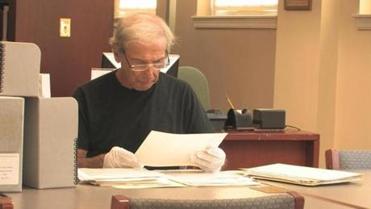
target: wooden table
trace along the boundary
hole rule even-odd
[[[133,189],[121,190],[108,187],[100,187],[88,185],[79,185],[75,188],[48,189],[42,190],[38,190],[27,188],[24,189],[22,193],[7,193],[7,195],[11,197],[14,205],[14,209],[110,209],[111,205],[111,200],[113,195],[124,195],[128,197],[143,198],[172,199],[185,200],[189,199],[204,200],[232,199],[249,198],[276,195],[282,194],[265,193],[251,189],[245,186],[235,187],[194,187],[172,188]]]
[[[44,190],[35,190],[26,187],[22,193],[7,193],[12,199],[15,209],[87,209],[109,209],[112,195],[120,194],[127,196],[138,196],[146,198],[150,197],[155,198],[182,198],[186,199],[193,198],[199,199],[206,198],[213,198],[217,199],[224,198],[242,198],[251,195],[251,190],[247,187],[198,187],[176,188],[137,189],[127,190],[120,190],[107,187],[98,187],[86,185],[79,185],[75,188],[50,189]],[[330,185],[315,187],[309,187],[266,181],[263,182],[273,185],[289,189],[297,192],[305,198],[304,209],[362,209],[371,208],[371,198],[369,198],[371,191],[371,171],[363,171],[364,177],[362,181],[346,184]]]
[[[222,143],[221,148],[226,152],[227,158],[227,162],[224,169],[228,170],[233,169],[251,167],[267,164],[276,163],[283,163],[308,166],[314,167],[318,167],[319,153],[319,141],[320,137],[319,134],[303,131],[288,130],[280,132],[265,132],[243,131],[230,131]]]
[[[245,198],[247,194],[251,194],[249,189],[245,187],[200,187],[178,188],[137,189],[129,190],[120,190],[107,187],[99,187],[87,185],[79,185],[75,188],[67,188],[39,190],[28,188],[24,188],[23,193],[7,193],[12,199],[14,205],[14,209],[99,209],[110,209],[112,195],[122,194],[128,196],[137,196],[159,198],[163,197],[170,198],[216,198]],[[369,204],[371,200],[367,200],[368,194],[361,191],[361,196],[357,193],[353,194],[358,184],[349,184],[311,188],[313,187],[303,187],[286,184],[279,184],[268,182],[271,184],[292,189],[296,189],[305,198],[304,209],[349,209],[358,207],[352,207],[322,198],[314,197],[305,193],[312,193],[316,194],[320,190],[335,190],[333,196],[343,194],[338,199],[342,201],[349,201],[346,199],[351,199],[350,202],[362,201],[359,204]],[[350,195],[345,199],[342,197],[347,195]],[[325,196],[327,196],[325,191]]]

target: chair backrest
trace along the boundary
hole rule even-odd
[[[204,74],[201,71],[194,67],[190,66],[179,66],[178,71],[178,78],[185,81],[191,86],[193,90],[196,94],[198,98],[205,110],[209,110],[210,108],[210,97],[209,92],[208,81]]]
[[[329,169],[350,170],[353,169],[371,169],[371,151],[363,150],[340,150],[330,149],[325,152],[326,162],[326,167]]]
[[[253,197],[238,199],[215,199],[209,200],[187,199],[157,199],[135,198],[129,198],[123,195],[113,195],[111,202],[111,209],[213,209],[217,208],[224,209],[243,209],[247,208],[262,209],[303,209],[304,205],[304,198],[298,194],[280,193],[282,194],[268,196],[264,197]]]

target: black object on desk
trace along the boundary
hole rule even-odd
[[[224,132],[225,123],[227,119],[227,114],[218,109],[211,109],[206,111],[207,115],[207,116],[214,128],[216,132]]]
[[[261,108],[257,109],[253,109],[253,120],[254,126],[255,126],[260,129],[284,129],[285,127],[285,110],[275,109],[270,109]]]
[[[231,109],[228,111],[227,120],[225,126],[226,129],[245,130],[252,130],[254,129],[252,121],[253,121],[252,114],[252,113],[250,110],[246,109],[239,110],[235,109]]]

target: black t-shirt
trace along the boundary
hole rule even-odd
[[[114,146],[120,146],[132,152],[136,151],[150,131],[154,130],[172,133],[202,133],[213,132],[213,129],[203,109],[196,96],[189,85],[183,81],[162,73],[159,76],[159,81],[148,90],[144,91],[136,91],[122,86],[117,79],[114,71],[96,79],[80,87],[75,91],[74,96],[77,100],[79,105],[79,119],[78,142],[78,148],[89,151],[87,155],[89,157],[108,152]]]

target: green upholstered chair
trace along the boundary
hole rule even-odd
[[[330,149],[325,152],[326,162],[326,167],[329,169],[347,170],[362,169],[371,169],[371,151],[365,150],[340,150]]]
[[[179,66],[178,71],[178,78],[182,80],[187,82],[192,88],[193,90],[196,94],[203,107],[206,111],[210,109],[210,99],[209,92],[208,81],[204,74],[201,71],[194,67],[190,66]]]

